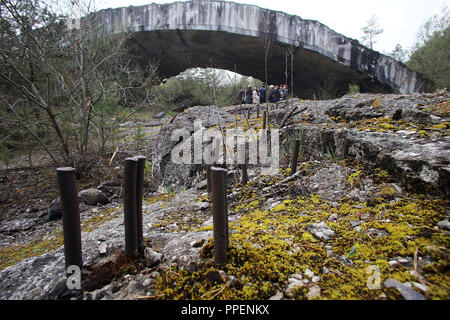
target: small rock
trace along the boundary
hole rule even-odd
[[[328,221],[336,221],[338,219],[338,215],[335,213],[334,213],[329,216]]]
[[[387,232],[383,230],[379,230],[374,228],[370,228],[367,232],[370,236],[373,236],[377,238],[378,239],[385,236],[389,236],[390,234]]]
[[[404,282],[402,283],[405,287],[406,286],[410,288],[412,288],[412,284],[408,282]]]
[[[342,262],[347,265],[353,265],[353,262],[345,256],[345,255],[344,253],[341,257]]]
[[[194,204],[196,205],[198,209],[206,209],[210,207],[210,204],[207,202],[198,202]]]
[[[271,300],[282,300],[284,296],[284,294],[282,292],[278,291],[277,292],[277,293],[268,299]]]
[[[201,247],[202,247],[205,242],[205,239],[201,239],[197,241],[195,241],[195,240],[190,243],[192,247],[196,248]]]
[[[160,263],[161,261],[162,254],[154,251],[150,248],[145,248],[144,254],[146,261],[146,265],[149,267],[151,267]]]
[[[398,262],[402,264],[406,264],[410,262],[412,260],[409,258],[399,257],[397,260]]]
[[[153,114],[153,118],[157,119],[161,119],[163,116],[164,118],[165,112],[163,111],[158,113],[154,115]]]
[[[147,287],[151,285],[154,281],[153,279],[148,278],[144,280],[143,285],[145,287]]]
[[[104,287],[100,289],[94,291],[90,293],[91,299],[94,300],[100,300],[104,298],[106,296],[107,292],[111,286],[110,284],[109,284]]]
[[[293,277],[290,277],[288,280],[287,289],[286,287],[285,293],[288,297],[292,298],[294,297],[297,290],[298,289],[304,286],[304,282],[303,281]]]
[[[350,223],[352,227],[354,227],[358,226],[363,222],[359,221],[349,220]]]
[[[219,272],[218,271],[210,270],[212,271],[208,271],[205,277],[206,277],[206,283],[211,286],[216,284],[220,284],[223,283],[223,280]]]
[[[439,222],[438,221],[437,225],[440,229],[445,230],[449,230],[450,232],[450,222],[448,220],[444,220]]]
[[[420,283],[414,282],[413,281],[413,285],[419,289],[424,292],[428,291],[428,287],[425,285]]]
[[[134,292],[138,291],[138,286],[139,288],[138,282],[134,280],[132,280],[132,282],[131,280],[125,290],[126,292],[131,293],[136,293]]]
[[[388,262],[391,267],[398,265],[398,261],[394,260],[391,260]]]
[[[314,272],[309,269],[306,269],[304,273],[306,273],[304,274],[310,278],[314,277],[315,273],[314,275]]]
[[[319,286],[315,285],[310,288],[306,296],[308,297],[306,298],[312,299],[320,296],[321,290],[321,288]]]
[[[29,207],[26,211],[26,213],[33,213],[38,211],[38,208],[34,207]]]
[[[291,278],[298,279],[298,280],[302,280],[303,278],[301,274],[293,274],[289,277]]]
[[[330,227],[327,226],[325,222],[320,222],[322,223],[313,223],[308,226],[307,229],[310,233],[314,235],[318,238],[322,240],[327,241],[336,234],[334,232]]]
[[[221,277],[225,280],[226,280],[227,276],[228,276],[226,272],[222,270],[219,270],[219,273]]]
[[[313,277],[312,278],[312,282],[315,283],[319,282],[321,280],[320,276],[315,276]]]
[[[79,192],[80,203],[81,202],[82,202],[88,205],[97,205],[98,203],[102,205],[109,203],[109,201],[105,194],[99,190],[91,188],[89,189],[83,190]]]
[[[394,288],[398,290],[405,300],[426,300],[425,297],[408,286],[405,285],[395,279],[389,278],[384,283],[384,285],[388,288]]]
[[[49,221],[53,221],[56,220],[61,219],[62,215],[62,210],[60,202],[60,198],[58,197],[57,199],[53,200],[50,206],[48,213],[49,213],[48,218]]]
[[[152,278],[156,278],[160,276],[160,273],[157,271],[152,271],[154,272],[150,273],[150,277]]]
[[[107,244],[104,242],[102,242],[99,246],[99,253],[102,254],[106,254],[107,250]]]

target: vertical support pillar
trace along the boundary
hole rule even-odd
[[[241,181],[243,185],[247,184],[248,180],[247,163],[248,165],[248,154],[247,150],[249,150],[249,143],[247,142],[245,142],[244,147],[244,163],[240,166],[242,166],[242,179]]]
[[[136,190],[136,214],[137,236],[137,243],[138,251],[140,255],[144,255],[144,248],[143,229],[143,225],[142,204],[143,196],[144,176],[144,172],[146,160],[146,156],[137,156],[137,167]]]
[[[297,169],[298,156],[300,143],[300,139],[295,139],[294,146],[294,150],[292,155],[290,167],[291,171],[291,175],[295,174]]]
[[[218,265],[222,265],[226,263],[227,259],[228,237],[228,217],[226,211],[226,197],[225,176],[227,169],[212,166],[211,169],[212,204],[213,214],[213,225],[214,247],[214,263]]]
[[[263,124],[262,129],[266,129],[266,123],[267,115],[267,111],[263,111]]]
[[[136,200],[137,178],[137,167],[138,159],[135,157],[125,158],[124,187],[124,216],[125,238],[125,247],[126,255],[136,257],[137,253],[137,246],[138,242],[137,237],[137,216],[136,211],[137,205]]]
[[[206,171],[207,186],[207,190],[208,194],[211,194],[211,165],[205,165]]]
[[[63,224],[64,247],[65,263],[66,268],[72,265],[77,265],[81,270],[82,266],[82,255],[81,234],[80,217],[78,195],[75,180],[75,169],[70,167],[65,167],[61,168],[57,168],[57,179],[60,192],[62,212]]]

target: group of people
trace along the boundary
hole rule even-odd
[[[252,88],[249,84],[245,92],[244,101],[245,104],[255,104],[266,103],[267,99],[271,103],[275,103],[286,100],[288,95],[288,89],[286,84],[284,85],[280,84],[279,86],[270,85],[268,95],[266,89],[265,84],[262,84],[261,88],[256,87],[253,91]]]

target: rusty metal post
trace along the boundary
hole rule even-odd
[[[208,195],[209,194],[211,194],[211,165],[205,165],[206,169],[207,188]]]
[[[242,169],[242,178],[241,182],[243,186],[244,185],[247,184],[248,180],[247,163],[245,163],[241,165]]]
[[[226,240],[226,249],[228,252],[229,244],[229,227],[228,212],[227,193],[227,185],[226,180],[227,172],[229,171],[225,171],[224,176],[223,186],[224,190],[223,197],[224,195],[224,205],[225,209],[224,212],[226,224],[225,226]],[[225,168],[226,170],[226,165]]]
[[[146,156],[137,156],[137,168],[136,191],[136,211],[137,233],[137,241],[138,251],[140,255],[144,255],[144,248],[143,229],[143,225],[142,204],[143,196],[144,176],[144,172],[146,160]]]
[[[125,158],[124,187],[124,216],[125,238],[125,247],[126,255],[135,257],[137,254],[137,246],[138,242],[137,233],[137,205],[136,201],[137,197],[136,193],[137,185],[137,167],[138,159],[135,157]]]
[[[295,174],[297,169],[297,165],[299,149],[300,145],[300,139],[295,139],[294,146],[294,150],[292,155],[290,167],[291,171],[291,175]]]
[[[66,268],[72,265],[77,265],[81,270],[82,266],[82,253],[81,234],[80,217],[78,195],[75,180],[75,169],[70,167],[65,167],[61,168],[57,168],[57,179],[60,193],[62,213],[63,223],[64,249],[65,261]]]
[[[244,163],[241,165],[242,169],[242,179],[241,181],[243,185],[247,184],[248,180],[247,163],[248,165],[248,154],[247,150],[249,149],[249,143],[247,142],[245,142],[244,147]]]
[[[212,166],[211,169],[212,204],[213,216],[213,226],[214,248],[214,263],[218,265],[222,265],[226,263],[227,259],[228,237],[228,218],[226,212],[226,197],[225,176],[227,169]]]
[[[261,128],[266,129],[266,117],[267,119],[266,111],[263,111],[263,127]]]

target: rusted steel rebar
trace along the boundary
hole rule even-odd
[[[247,172],[248,157],[249,143],[247,142],[245,142],[244,147],[244,157],[242,165],[241,163],[242,173],[242,179],[241,181],[243,185],[247,184],[248,180],[248,170]]]
[[[207,190],[208,194],[211,194],[211,165],[205,165],[206,171],[207,186]]]
[[[243,185],[247,184],[248,180],[247,163],[245,163],[241,165],[242,171],[242,177],[241,181],[242,185]]]
[[[290,167],[291,171],[290,174],[292,175],[296,173],[297,168],[298,156],[300,144],[300,139],[295,139],[294,146],[294,150],[292,155]]]
[[[60,193],[62,213],[63,227],[64,246],[65,264],[66,268],[72,265],[77,265],[81,270],[82,266],[82,254],[81,233],[80,218],[78,194],[75,179],[75,169],[70,167],[65,167],[61,168],[57,168],[57,179]]]
[[[266,129],[266,123],[267,115],[267,111],[263,111],[263,124],[262,129]]]
[[[145,165],[146,161],[146,156],[137,156],[138,161],[137,162],[137,167],[136,190],[136,214],[137,236],[137,241],[138,251],[140,255],[144,255],[144,250],[143,227],[142,203],[143,196],[144,176]]]
[[[124,186],[124,216],[125,238],[125,251],[128,256],[137,256],[137,246],[138,242],[137,229],[137,196],[136,192],[137,188],[137,169],[138,159],[135,157],[125,158]]]
[[[227,259],[228,239],[228,218],[227,213],[226,196],[225,175],[227,170],[223,168],[213,166],[211,169],[211,179],[212,199],[213,221],[214,252],[214,263],[218,265],[222,265],[226,263]]]

